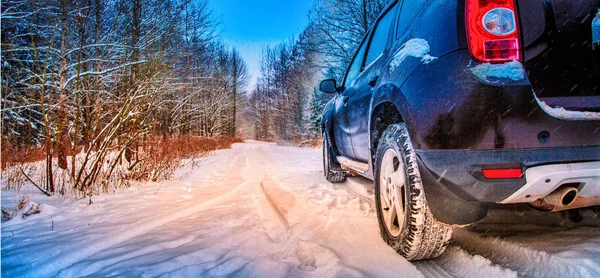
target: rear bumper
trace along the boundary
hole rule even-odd
[[[527,175],[529,169],[540,169],[539,166],[593,162],[597,165],[600,160],[600,146],[593,147],[564,147],[554,148],[499,150],[417,150],[416,152],[425,167],[422,171],[429,171],[436,179],[434,185],[446,187],[452,193],[464,200],[488,203],[502,203],[526,185],[531,175]],[[520,165],[525,175],[519,179],[485,179],[480,171],[484,168],[493,167],[501,164],[514,165]],[[554,183],[546,186],[551,190]]]
[[[600,146],[592,147],[567,147],[534,149],[490,150],[416,150],[421,175],[430,210],[436,219],[441,222],[452,225],[465,225],[479,221],[486,216],[488,203],[518,203],[523,201],[520,196],[533,195],[525,200],[531,199],[535,202],[533,194],[526,193],[534,189],[538,191],[537,196],[549,193],[569,181],[584,183],[580,188],[583,197],[590,197],[600,194],[600,182],[596,179],[600,172],[596,167],[600,167]],[[520,179],[486,179],[483,175],[481,169],[506,165],[521,167],[524,174]],[[557,167],[561,169],[569,169],[570,165],[576,165],[580,171],[580,175],[559,174],[555,176],[549,173],[552,182],[546,184],[545,171]],[[538,185],[532,175],[537,173],[545,184]],[[528,187],[528,183],[536,183],[535,187]]]

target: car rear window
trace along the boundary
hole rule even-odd
[[[423,6],[428,0],[406,0],[403,1],[401,10],[398,18],[398,22],[396,32],[396,38],[398,38],[404,34],[416,16]]]
[[[344,81],[345,86],[349,85],[353,81],[354,81],[361,71],[362,63],[366,48],[367,43],[364,40],[363,42],[354,58],[346,76],[345,83]]]
[[[397,6],[396,4],[391,8],[390,8],[377,24],[373,35],[371,41],[367,55],[365,65],[368,65],[378,58],[384,50],[389,36],[389,31],[391,27],[392,22],[397,10]]]

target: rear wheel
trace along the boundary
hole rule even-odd
[[[427,205],[416,159],[408,133],[404,124],[396,124],[388,127],[383,134],[376,152],[375,169],[375,195],[378,220],[382,238],[400,254],[409,260],[417,260],[433,258],[443,254],[451,238],[452,229],[436,221],[433,217]]]
[[[324,175],[329,182],[334,183],[339,183],[345,181],[346,177],[345,172],[340,167],[336,165],[333,157],[331,149],[331,145],[328,140],[326,134],[323,134],[323,141],[322,145],[323,153],[323,167]],[[338,168],[340,169],[333,169]]]

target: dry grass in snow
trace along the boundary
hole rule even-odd
[[[187,163],[194,163],[194,158],[203,157],[218,149],[230,148],[233,143],[242,142],[239,138],[211,138],[196,136],[161,137],[157,136],[148,138],[126,150],[117,146],[107,154],[101,154],[93,150],[84,151],[84,147],[75,148],[79,153],[69,153],[66,160],[68,164],[65,170],[58,166],[58,157],[54,156],[52,177],[59,193],[63,195],[74,195],[78,197],[90,196],[128,185],[130,181],[157,181],[170,178],[176,169]],[[42,146],[27,147],[10,145],[3,142],[2,147],[2,181],[3,189],[19,190],[24,183],[32,183],[43,191],[48,178],[45,159],[46,151]],[[91,183],[85,179],[93,174],[94,179]]]

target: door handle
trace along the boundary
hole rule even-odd
[[[380,76],[376,75],[372,77],[371,78],[368,83],[369,86],[374,87],[376,84],[378,80],[378,77]]]

